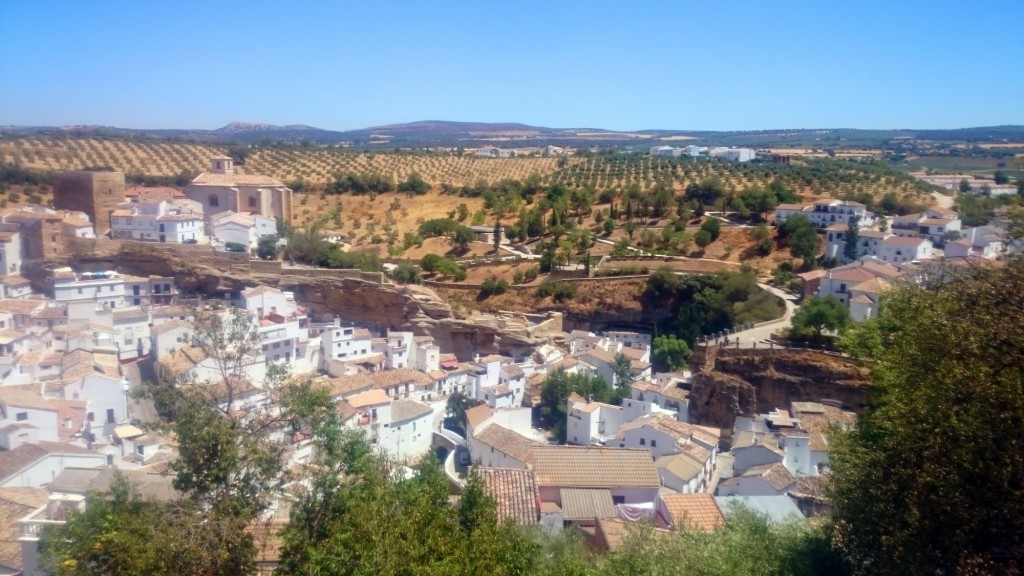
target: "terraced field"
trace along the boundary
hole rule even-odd
[[[587,158],[567,166],[556,173],[552,178],[570,187],[592,186],[599,190],[607,188],[624,189],[636,185],[642,190],[648,190],[661,181],[679,190],[710,177],[718,177],[723,183],[725,190],[739,191],[751,186],[763,186],[777,178],[801,195],[813,197],[824,196],[841,197],[867,194],[877,197],[889,192],[922,196],[929,190],[907,175],[878,167],[825,160],[789,165],[738,163],[688,158],[662,158],[643,155],[618,155]]]
[[[414,170],[432,184],[472,185],[481,180],[495,182],[504,179],[524,179],[535,174],[546,180],[558,170],[559,159],[536,157],[495,159],[466,156],[414,154],[367,154],[337,149],[299,148],[252,150],[244,166],[238,166],[240,172],[266,174],[287,183],[300,178],[311,184],[328,183],[339,173],[368,173],[389,176],[396,182],[404,181]],[[24,138],[0,140],[0,163],[17,163],[26,168],[41,170],[70,170],[104,166],[130,174],[173,176],[185,171],[200,172],[207,168],[210,156],[225,154],[227,147],[187,143],[87,138],[54,138],[40,136]],[[564,163],[571,165],[579,159],[564,159]]]
[[[541,157],[507,158],[478,158],[471,156],[412,154],[366,154],[334,149],[270,149],[257,151],[247,159],[246,170],[272,175],[286,182],[300,178],[312,183],[332,182],[336,173],[365,173],[389,176],[396,182],[404,181],[412,172],[418,172],[424,180],[433,184],[471,185],[481,180],[495,182],[505,179],[523,180],[535,174],[546,180],[558,170],[558,159]],[[577,159],[565,159],[568,164],[581,161]]]
[[[199,172],[208,168],[210,156],[226,153],[226,148],[198,144],[87,138],[52,138],[42,136],[0,140],[0,163],[17,163],[26,168],[41,170],[71,170],[103,166],[124,172],[158,176],[173,176],[185,171]]]
[[[313,185],[331,182],[337,174],[354,173],[380,174],[400,183],[416,171],[430,184],[473,185],[482,180],[493,183],[505,179],[524,180],[532,175],[538,175],[544,183],[560,182],[569,187],[591,186],[598,190],[613,188],[622,190],[634,186],[647,191],[660,182],[668,183],[678,190],[709,177],[719,177],[726,190],[738,191],[753,185],[762,186],[776,178],[805,196],[842,196],[864,194],[876,196],[889,192],[918,194],[927,191],[905,174],[871,166],[824,160],[789,166],[746,163],[742,164],[687,158],[663,158],[624,154],[586,158],[557,158],[529,157],[494,159],[465,156],[422,154],[362,153],[339,148],[252,149],[240,171],[270,175],[284,182],[301,179]],[[27,168],[43,170],[63,170],[105,166],[131,174],[171,176],[187,171],[197,172],[206,170],[210,156],[227,153],[227,147],[188,143],[90,138],[34,136],[0,141],[0,162],[17,163]]]

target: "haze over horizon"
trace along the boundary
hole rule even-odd
[[[265,2],[143,4],[119,1],[96,5],[9,0],[0,4],[0,125],[103,125],[121,127],[214,129],[235,121],[346,130],[425,120],[519,123],[558,128],[717,130],[955,128],[1023,123],[1024,41],[1014,32],[1024,26],[1024,12],[1011,0],[992,0],[968,4],[920,2],[885,3],[875,0],[846,5],[794,2],[786,5],[640,2],[628,6],[611,2],[565,5],[531,2],[463,6],[452,2],[337,5],[329,2],[296,6]]]

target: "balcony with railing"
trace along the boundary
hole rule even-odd
[[[20,520],[20,541],[38,541],[39,537],[47,527],[63,525],[66,521],[69,511],[84,511],[85,497],[80,495],[51,495],[48,503]]]

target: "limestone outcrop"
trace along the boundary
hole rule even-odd
[[[748,416],[777,408],[788,409],[792,401],[840,401],[845,409],[859,411],[864,407],[870,385],[870,375],[868,370],[845,357],[814,351],[792,349],[716,349],[713,369],[706,371],[705,348],[699,348],[691,360],[694,374],[690,394],[690,417],[695,422],[731,429],[737,416]]]
[[[383,282],[381,276],[356,272],[270,266],[257,262],[250,263],[247,256],[215,253],[207,247],[101,240],[75,241],[64,256],[28,264],[26,274],[38,290],[45,290],[53,269],[62,266],[71,266],[84,271],[111,270],[138,276],[173,276],[180,292],[211,296],[238,291],[262,284],[293,292],[297,300],[315,312],[339,314],[348,321],[380,330],[407,330],[419,335],[432,335],[442,350],[454,352],[462,361],[472,359],[473,355],[493,353],[516,356],[528,353],[542,341],[521,332],[476,323],[461,317],[431,289],[418,286],[401,286]]]

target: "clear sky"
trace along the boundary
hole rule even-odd
[[[782,2],[729,0],[669,1],[386,1],[101,1],[0,0],[0,124],[33,125],[97,124],[133,128],[217,128],[232,120],[313,126],[341,130],[420,120],[511,122],[566,128],[734,130],[796,128],[943,128],[1024,123],[1024,5],[1021,0],[916,1],[888,0]]]

